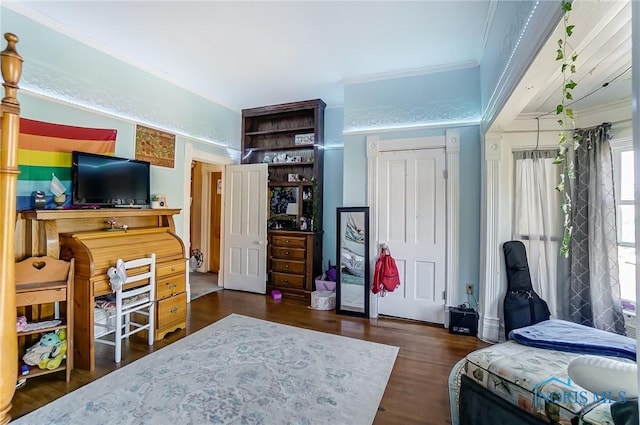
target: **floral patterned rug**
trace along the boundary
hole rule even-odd
[[[372,424],[398,352],[396,347],[283,325],[233,314],[205,328],[87,385],[17,420],[13,424],[233,424],[359,424]]]

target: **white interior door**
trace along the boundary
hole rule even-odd
[[[378,169],[378,242],[387,244],[397,264],[401,282],[401,286],[384,297],[378,297],[378,310],[379,314],[443,324],[444,314],[444,301],[443,296],[446,285],[446,206],[445,149],[418,149],[417,150],[381,152],[379,156]]]
[[[225,172],[224,231],[224,265],[223,270],[224,288],[260,293],[266,293],[267,195],[267,164],[248,164],[246,165],[227,165]]]

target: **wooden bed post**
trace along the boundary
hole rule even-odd
[[[10,420],[9,413],[17,379],[17,342],[15,288],[15,242],[17,177],[19,173],[17,163],[20,107],[17,97],[18,84],[22,70],[22,59],[15,49],[18,37],[10,33],[6,33],[7,48],[0,53],[0,63],[5,93],[0,109],[2,117],[0,152],[0,315],[0,425],[8,424]]]

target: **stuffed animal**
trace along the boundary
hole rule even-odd
[[[109,276],[110,286],[113,292],[117,292],[122,286],[127,279],[127,275],[124,261],[121,259],[117,259],[116,263],[116,267],[111,267],[108,269],[107,274]]]
[[[37,366],[41,369],[55,369],[59,367],[67,352],[66,329],[61,329],[54,333],[45,333],[36,344],[29,348],[23,357],[25,364],[32,366]]]

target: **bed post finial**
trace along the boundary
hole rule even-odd
[[[0,206],[0,238],[3,242],[0,246],[0,298],[2,305],[0,312],[0,339],[2,343],[2,354],[0,358],[0,425],[9,424],[11,403],[15,390],[15,384],[18,373],[18,356],[16,322],[15,281],[15,251],[16,199],[17,177],[19,173],[17,160],[19,129],[19,117],[20,107],[17,98],[18,84],[22,69],[22,60],[15,47],[19,37],[8,33],[4,35],[8,44],[6,49],[0,53],[0,67],[5,89],[5,95],[0,106],[2,125],[0,132],[0,192],[2,199]]]
[[[18,82],[21,76],[23,58],[17,53],[16,44],[19,38],[14,34],[6,32],[4,36],[7,42],[7,46],[5,50],[0,53],[2,63],[1,68],[2,76],[4,81],[3,85],[5,88],[5,96],[2,100],[3,105],[9,107],[11,106],[19,108],[19,102],[17,99]]]

